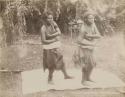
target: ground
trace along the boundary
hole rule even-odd
[[[39,35],[31,35],[24,37],[24,40],[23,45],[19,44],[16,44],[8,47],[2,48],[1,47],[1,52],[0,52],[2,56],[0,56],[0,69],[6,70],[10,70],[23,71],[35,69],[42,68],[42,46],[41,44]],[[122,34],[118,34],[111,37],[104,37],[100,40],[98,44],[98,48],[95,49],[95,55],[97,59],[98,64],[97,66],[102,68],[115,74],[120,77],[124,82],[125,80],[125,64],[124,66],[125,60],[125,53],[124,48],[125,48],[124,44],[125,42]],[[124,91],[124,89],[119,91],[118,89],[80,89],[78,90],[71,90],[57,91],[53,90],[46,92],[40,92],[32,94],[27,95],[23,95],[23,97],[125,97],[125,96],[122,92]],[[72,61],[72,57],[74,50],[75,52],[76,46],[75,41],[70,38],[69,36],[65,37],[63,35],[62,43],[63,43],[62,47],[62,51],[64,55],[64,58],[67,68],[71,68],[75,66],[74,65]],[[18,81],[20,81],[20,79],[15,80]]]

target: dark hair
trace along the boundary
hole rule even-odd
[[[43,19],[48,19],[46,18],[50,15],[54,16],[53,15],[52,11],[48,11],[43,14]]]
[[[84,22],[87,23],[88,19],[89,14],[90,15],[93,15],[95,17],[94,13],[90,12],[85,12],[83,16],[81,17]]]
[[[52,11],[48,11],[44,13],[43,12],[42,20],[42,24],[46,24],[45,25],[47,24],[47,19],[49,15],[52,15],[53,17],[53,15]]]

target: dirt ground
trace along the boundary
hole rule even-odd
[[[0,69],[3,70],[23,71],[35,69],[42,68],[42,46],[40,40],[40,38],[37,34],[36,36],[32,35],[32,36],[25,37],[24,40],[23,45],[19,44],[16,44],[9,47],[1,48],[0,57]],[[124,82],[125,80],[125,49],[124,51],[125,46],[125,42],[122,34],[120,34],[110,37],[104,37],[99,41],[98,46],[95,50],[95,55],[97,59],[96,59],[98,63],[97,67],[100,67],[115,74],[120,77]],[[85,89],[73,90],[69,90],[59,91],[51,90],[47,92],[40,92],[32,94],[25,95],[21,95],[24,97],[125,97],[124,92],[125,94],[125,89],[116,89],[112,88],[114,89]],[[72,61],[72,56],[75,50],[76,50],[76,46],[75,41],[68,37],[63,37],[62,42],[63,43],[62,47],[62,51],[64,55],[64,58],[66,65],[67,68],[71,68],[75,66],[74,65]],[[10,96],[8,92],[1,92],[0,94],[1,96],[0,97],[16,97],[14,96]],[[13,85],[17,85],[15,83],[19,82],[21,82],[21,79],[17,77],[15,77],[15,82]],[[5,82],[10,86],[10,91],[12,91],[11,86],[10,79]],[[1,81],[3,81],[8,78],[4,76],[0,76]],[[6,88],[2,88],[1,91],[8,90],[7,86]],[[1,78],[4,77],[5,77],[5,79]],[[0,88],[2,87],[0,84]],[[10,94],[14,95],[11,93],[10,93]],[[21,96],[17,96],[20,97],[22,97]],[[7,94],[2,94],[5,93]]]

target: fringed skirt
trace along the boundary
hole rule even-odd
[[[78,48],[76,52],[75,52],[73,56],[73,60],[75,64],[76,65],[80,66],[86,69],[92,68],[96,66],[96,62],[94,57],[93,54],[93,49],[83,48]]]
[[[62,68],[64,65],[63,56],[60,50],[61,49],[57,49],[56,48],[52,49],[44,49],[43,52],[43,66],[44,70],[49,69],[57,69],[57,70]]]

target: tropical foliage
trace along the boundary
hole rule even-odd
[[[18,40],[22,40],[23,36],[24,36],[29,33],[30,34],[39,34],[40,29],[42,21],[42,16],[48,11],[52,11],[54,16],[55,21],[57,22],[62,32],[62,33],[67,34],[68,32],[69,22],[79,19],[83,14],[84,16],[84,12],[91,9],[92,10],[96,13],[96,22],[97,26],[100,31],[102,35],[111,35],[117,30],[115,29],[120,29],[120,30],[124,28],[125,20],[125,1],[123,0],[96,0],[96,2],[95,2],[92,0],[76,0],[73,2],[72,3],[73,0],[9,0],[6,2],[1,2],[0,3],[4,4],[4,6],[1,6],[4,10],[0,10],[1,14],[2,13],[4,24],[6,37],[6,41],[8,44],[12,44],[14,42]]]

